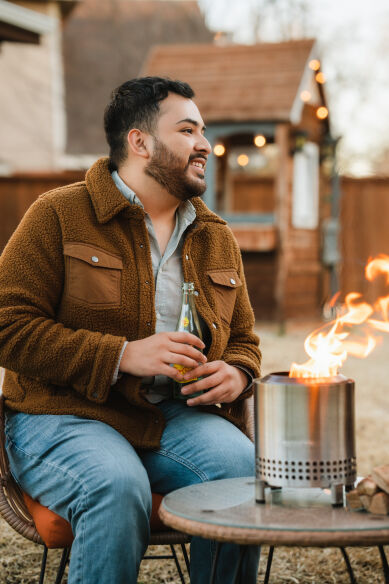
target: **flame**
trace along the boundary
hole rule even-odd
[[[331,322],[313,331],[306,339],[304,343],[304,348],[310,359],[302,365],[292,363],[289,376],[297,378],[322,378],[335,376],[349,355],[364,359],[371,353],[379,340],[375,332],[389,332],[389,295],[380,298],[372,305],[363,300],[361,294],[352,291],[345,297],[345,308],[343,314]],[[366,277],[369,282],[381,275],[386,276],[386,284],[389,285],[389,256],[381,255],[368,261],[365,270]],[[332,307],[340,293],[337,293],[330,303]],[[358,325],[357,334],[354,330]],[[374,318],[370,318],[373,314]]]

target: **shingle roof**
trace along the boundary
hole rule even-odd
[[[106,152],[107,148],[103,130],[103,112],[112,90],[126,80],[138,76],[146,56],[153,45],[162,45],[175,42],[184,43],[210,43],[214,35],[207,28],[196,1],[153,0],[83,0],[70,15],[65,25],[64,32],[65,93],[67,116],[67,154],[100,154]]]
[[[156,47],[151,51],[142,73],[153,75],[167,76],[188,82],[193,88],[196,94],[196,102],[206,122],[224,121],[289,120],[294,102],[305,70],[314,46],[314,39],[278,43],[265,43],[254,45],[229,45],[225,46],[209,45],[181,45]]]

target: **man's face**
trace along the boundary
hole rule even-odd
[[[173,196],[180,200],[186,200],[195,196],[200,196],[206,191],[206,184],[204,176],[206,162],[211,149],[210,145],[204,136],[205,126],[198,109],[192,100],[174,94],[170,94],[160,105],[160,113],[155,134],[152,138],[152,156],[145,169],[145,173],[152,177]]]

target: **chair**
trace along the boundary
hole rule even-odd
[[[61,560],[58,569],[55,584],[61,583],[70,554],[73,537],[70,523],[51,510],[34,500],[22,491],[14,479],[10,471],[8,458],[5,447],[4,420],[4,397],[0,394],[0,514],[4,519],[14,530],[27,539],[43,546],[39,584],[43,584],[45,575],[48,549],[63,549]],[[170,545],[171,555],[162,555],[144,556],[144,559],[174,559],[181,583],[185,584],[183,573],[174,546],[180,544],[183,553],[186,566],[189,573],[189,561],[185,545],[190,542],[190,536],[167,528],[160,520],[158,516],[158,511],[163,495],[153,494],[153,504],[152,515],[150,520],[151,534],[149,545]],[[5,371],[0,367],[0,392]]]

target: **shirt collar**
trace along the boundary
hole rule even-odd
[[[144,209],[144,207],[142,203],[135,193],[121,178],[115,169],[111,174],[114,182],[118,189],[127,200],[132,204],[137,205]],[[181,203],[177,210],[177,214],[179,225],[186,224],[186,226],[190,225],[195,220],[196,216],[196,211],[194,205],[188,200]]]

